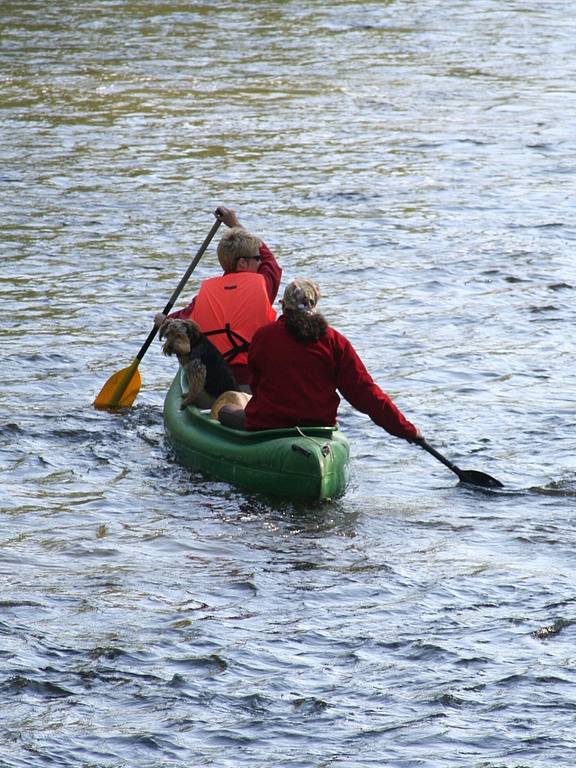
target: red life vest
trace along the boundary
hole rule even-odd
[[[208,279],[202,282],[190,316],[199,326],[203,332],[217,348],[229,363],[240,364],[247,364],[247,351],[254,332],[262,326],[275,320],[276,314],[269,301],[264,277],[257,273],[239,272]]]

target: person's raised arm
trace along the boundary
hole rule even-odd
[[[282,270],[274,255],[265,242],[261,241],[259,252],[261,261],[257,271],[265,278],[267,292],[270,303],[275,301],[281,283]],[[230,228],[235,227],[239,227],[244,228],[238,218],[236,211],[230,208],[224,206],[220,206],[215,210],[214,215]]]
[[[265,278],[267,292],[270,303],[272,304],[276,298],[279,288],[282,274],[282,270],[274,255],[265,243],[261,242],[259,250],[261,261],[257,272]]]
[[[237,227],[242,227],[242,226],[238,219],[236,211],[230,208],[223,206],[218,206],[214,213],[215,217],[221,220],[224,224],[230,228]]]

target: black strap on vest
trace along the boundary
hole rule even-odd
[[[204,335],[208,337],[216,335],[225,334],[231,347],[227,352],[221,353],[224,359],[229,363],[240,354],[249,350],[249,341],[231,329],[231,328],[228,322],[224,328],[204,332]]]

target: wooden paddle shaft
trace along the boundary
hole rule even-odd
[[[221,224],[221,219],[217,219],[199,249],[171,296],[162,313],[168,315],[177,299],[200,260]],[[159,328],[155,324],[136,357],[140,362],[158,332]]]

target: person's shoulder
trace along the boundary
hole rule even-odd
[[[354,356],[358,354],[349,339],[341,332],[331,326],[328,326],[327,333],[327,338],[334,349],[338,349],[341,354],[350,355]]]
[[[326,332],[328,338],[341,345],[345,345],[350,343],[343,333],[339,331],[332,326],[328,325]]]
[[[253,342],[262,336],[266,336],[275,334],[281,332],[280,324],[278,320],[274,320],[259,327],[255,332],[252,339]]]

